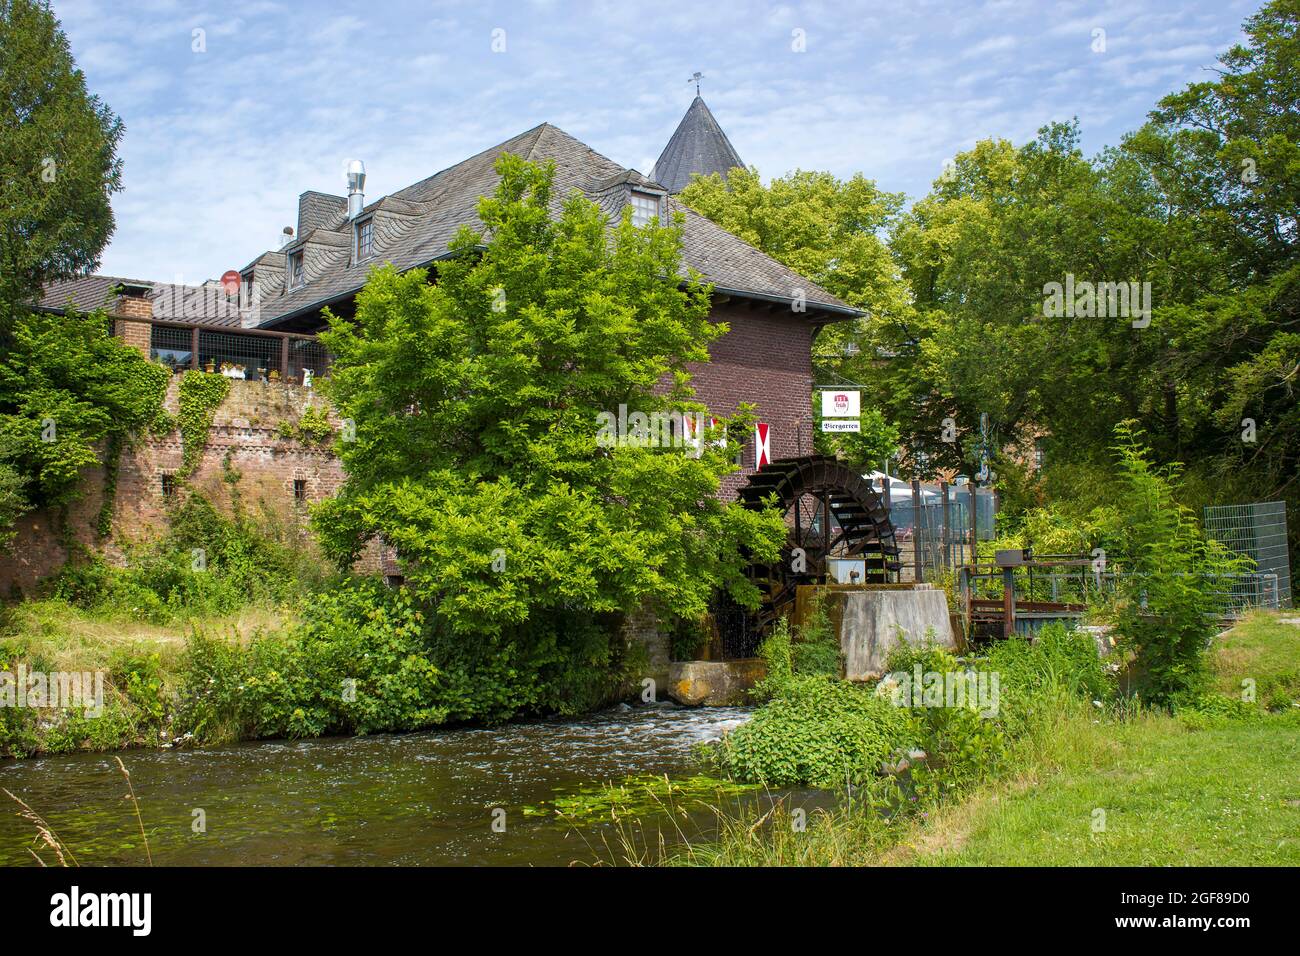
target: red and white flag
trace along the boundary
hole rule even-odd
[[[770,427],[768,423],[758,422],[755,427],[755,468],[761,468],[770,461]]]

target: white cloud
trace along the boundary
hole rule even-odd
[[[546,0],[529,3],[407,0],[367,7],[327,0],[304,4],[258,0],[203,6],[173,1],[54,0],[89,83],[123,118],[126,192],[115,198],[118,227],[103,269],[134,277],[215,276],[273,246],[282,226],[295,222],[297,196],[306,189],[343,192],[342,165],[353,156],[366,160],[371,198],[396,190],[543,121],[551,121],[623,164],[648,170],[695,92],[686,77],[703,71],[702,93],[743,158],[770,177],[797,168],[866,173],[888,189],[923,195],[948,157],[984,137],[1026,138],[1045,122],[1080,116],[1087,149],[1098,149],[1140,124],[1157,98],[1197,78],[1240,33],[1240,22],[1255,4],[1241,0],[1191,0],[1178,13],[1142,0],[1071,0],[1047,5],[1029,0],[916,0],[907,4],[664,0],[647,20],[615,0],[594,0],[583,8]],[[493,27],[507,28],[508,52],[493,55],[488,44]],[[191,53],[191,29],[207,30],[208,53]],[[1090,52],[1093,27],[1107,29],[1107,53]],[[795,27],[807,31],[807,52],[794,53],[789,40]]]

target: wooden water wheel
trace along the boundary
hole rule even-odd
[[[881,493],[850,467],[831,456],[815,455],[772,461],[753,474],[739,492],[739,499],[748,508],[761,511],[774,494],[777,508],[784,514],[789,533],[779,561],[771,564],[757,563],[750,566],[748,574],[764,595],[758,611],[746,611],[724,596],[714,608],[725,657],[750,656],[772,625],[792,608],[799,584],[825,584],[830,578],[828,561],[833,558],[850,558],[864,560],[865,582],[887,582],[900,569],[899,554],[888,509]]]

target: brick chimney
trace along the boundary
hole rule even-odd
[[[113,314],[114,334],[125,342],[141,351],[146,359],[150,356],[153,307],[151,285],[136,283],[125,283],[119,286],[117,300]]]

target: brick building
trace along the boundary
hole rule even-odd
[[[40,306],[49,310],[110,308],[119,335],[175,369],[228,367],[238,386],[219,415],[195,481],[209,483],[227,461],[258,485],[269,506],[292,518],[301,502],[329,495],[342,477],[329,454],[293,448],[276,434],[276,425],[315,400],[303,384],[327,369],[327,358],[313,336],[323,326],[322,309],[347,316],[373,265],[388,261],[402,269],[428,267],[433,275],[460,227],[477,225],[477,200],[496,187],[495,161],[503,152],[555,165],[554,210],[576,189],[616,220],[630,206],[635,224],[684,214],[682,261],[715,287],[711,320],[728,324],[730,330],[710,347],[712,362],[694,369],[696,397],[718,416],[730,416],[743,401],[755,405],[768,434],[772,459],[812,452],[812,341],[823,324],[855,318],[861,313],[682,204],[675,196],[694,174],[725,173],[742,162],[704,102],[697,96],[655,165],[664,182],[623,167],[550,124],[542,124],[395,193],[367,203],[364,166],[352,163],[345,196],[308,191],[300,195],[296,228],[286,228],[284,245],[256,256],[234,279],[188,288],[95,275],[50,287]],[[148,532],[161,505],[167,470],[179,466],[179,438],[146,441],[125,453],[119,490],[117,533],[125,539]],[[36,546],[41,534],[25,526],[16,545],[31,549],[32,558],[20,571],[0,569],[0,589],[26,584],[57,567],[57,545]],[[756,464],[753,440],[742,450],[743,473],[727,478],[723,493],[733,494]],[[84,508],[98,509],[91,493]]]

